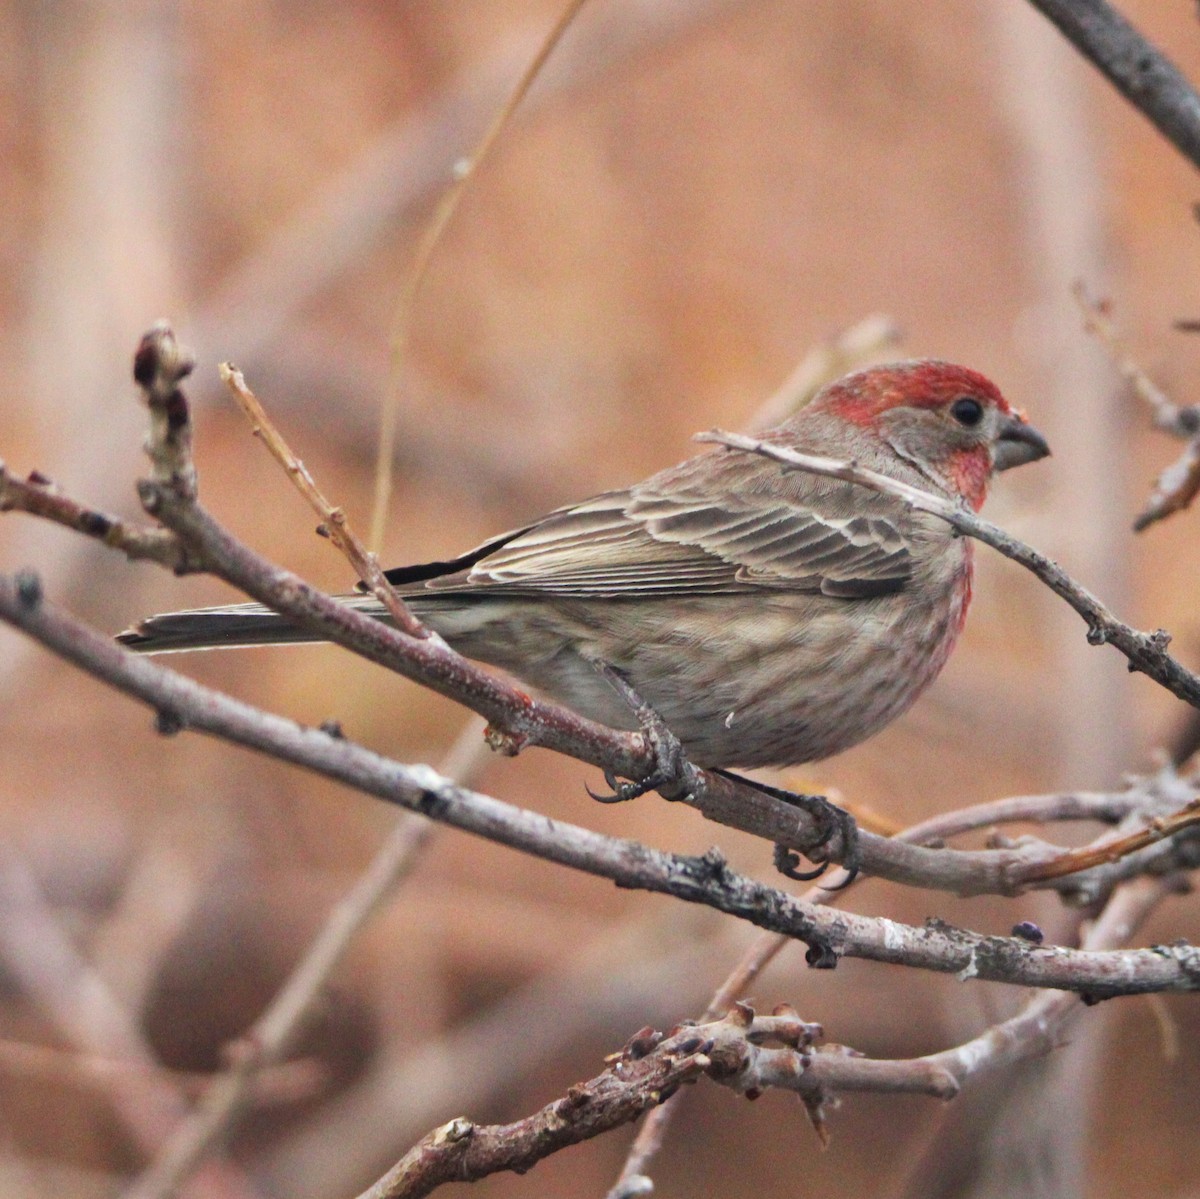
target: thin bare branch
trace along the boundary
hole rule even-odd
[[[1112,863],[1186,829],[1200,824],[1200,798],[1192,800],[1178,812],[1152,820],[1149,826],[1134,833],[1067,852],[1054,861],[1032,868],[1028,877],[1038,881],[1062,877],[1108,863]]]
[[[630,1199],[652,1193],[653,1184],[646,1174],[649,1164],[659,1152],[685,1092],[677,1091],[647,1112],[631,1145],[619,1176],[606,1195],[606,1199]],[[744,997],[752,983],[785,947],[791,943],[791,939],[776,933],[763,932],[756,937],[713,995],[700,1019],[702,1024],[717,1018]]]
[[[419,1142],[389,1172],[359,1197],[363,1199],[418,1199],[448,1181],[474,1181],[500,1171],[524,1171],[556,1151],[629,1122],[667,1098],[681,1086],[704,1076],[751,1096],[771,1086],[798,1088],[819,1026],[800,1021],[790,1009],[779,1009],[770,1017],[758,1017],[748,1006],[738,1005],[722,1020],[680,1026],[664,1035],[647,1028],[635,1035],[601,1075],[571,1088],[565,1096],[523,1120],[504,1126],[478,1126],[461,1117],[433,1131]]]
[[[1072,286],[1072,294],[1082,314],[1085,330],[1095,336],[1106,349],[1114,366],[1133,391],[1150,409],[1156,427],[1178,437],[1192,437],[1200,428],[1200,411],[1194,406],[1182,406],[1175,404],[1131,354],[1111,318],[1111,306],[1108,301],[1090,297],[1082,280]]]
[[[202,567],[191,561],[185,548],[173,533],[157,527],[137,525],[83,504],[67,495],[54,482],[35,471],[22,480],[11,474],[0,461],[0,511],[22,511],[42,518],[97,540],[123,553],[132,561],[154,561],[180,575]]]
[[[303,462],[297,457],[266,413],[257,397],[246,384],[242,372],[227,363],[219,368],[221,376],[251,424],[254,435],[260,438],[322,522],[321,528],[340,552],[347,558],[359,578],[386,608],[397,628],[412,637],[427,638],[431,633],[412,613],[388,581],[375,554],[370,552],[355,534],[342,508],[332,504],[319,489]]]
[[[1145,507],[1135,520],[1133,528],[1139,533],[1151,525],[1175,513],[1189,508],[1200,491],[1200,437],[1195,437],[1187,445],[1176,461],[1163,470],[1156,481],[1154,489]]]
[[[1187,444],[1177,460],[1161,472],[1146,506],[1133,523],[1134,530],[1140,532],[1151,525],[1189,507],[1200,490],[1200,405],[1177,405],[1149,376],[1126,349],[1110,317],[1108,303],[1089,298],[1082,283],[1077,283],[1072,291],[1084,316],[1085,328],[1096,336],[1108,350],[1117,369],[1129,383],[1135,394],[1150,407],[1155,426],[1175,437],[1186,440]]]
[[[775,460],[785,466],[854,483],[903,499],[912,509],[937,516],[965,535],[976,538],[1030,571],[1064,600],[1084,619],[1088,627],[1088,642],[1094,645],[1111,644],[1128,659],[1131,669],[1141,671],[1190,705],[1200,708],[1200,676],[1186,669],[1166,651],[1171,638],[1163,629],[1150,633],[1140,632],[1117,618],[1099,598],[1073,580],[1058,564],[965,507],[853,463],[806,454],[736,434],[715,430],[697,436],[698,441],[715,443]]]
[[[417,246],[405,286],[398,302],[392,331],[389,385],[382,408],[375,477],[375,491],[368,544],[377,552],[382,542],[391,498],[401,376],[418,297],[427,276],[433,254],[479,167],[491,151],[586,0],[568,0],[554,25],[544,39],[506,101],[495,114],[485,133],[471,153],[456,163],[453,181],[443,195]]]
[[[1015,797],[976,805],[936,816],[894,834],[897,840],[937,846],[946,838],[1000,823],[1086,819],[1113,823],[1142,809],[1145,800],[1143,787],[1157,785],[1172,793],[1180,779],[1169,767],[1153,780],[1140,780],[1123,796],[1107,794],[1076,794]],[[605,1199],[629,1199],[650,1193],[653,1185],[645,1172],[662,1147],[668,1129],[686,1093],[681,1091],[647,1113],[629,1150],[619,1176]],[[745,996],[759,975],[792,940],[781,934],[766,932],[758,935],[716,990],[699,1020],[713,1020]],[[804,895],[806,901],[819,904],[842,903],[850,889],[816,885]]]

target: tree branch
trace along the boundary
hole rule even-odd
[[[1111,644],[1128,659],[1131,670],[1141,671],[1191,706],[1200,708],[1200,676],[1186,669],[1166,651],[1171,638],[1163,629],[1150,633],[1138,631],[1118,619],[1099,598],[1073,580],[1056,562],[962,506],[854,463],[811,455],[722,430],[699,434],[696,439],[769,458],[788,467],[847,481],[900,498],[914,510],[934,515],[964,534],[981,541],[1030,571],[1065,601],[1087,622],[1089,643],[1095,645]]]
[[[49,649],[158,711],[158,729],[166,734],[192,728],[293,763],[434,819],[518,850],[613,881],[618,886],[661,893],[708,906],[807,943],[813,965],[833,966],[840,957],[856,957],[1023,986],[1052,987],[1106,997],[1147,991],[1200,989],[1200,949],[1186,946],[1098,954],[1032,945],[1014,937],[987,937],[933,921],[920,928],[813,905],[730,870],[718,850],[696,857],[665,853],[631,840],[609,837],[454,785],[427,766],[403,766],[324,730],[314,730],[251,707],[121,648],[45,602],[32,575],[0,579],[0,619],[30,634]],[[969,854],[924,850],[933,859],[974,859],[985,863],[1020,851]]]
[[[1030,0],[1107,79],[1195,166],[1200,168],[1200,97],[1180,70],[1106,0]]]

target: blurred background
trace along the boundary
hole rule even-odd
[[[1176,456],[1083,329],[1069,290],[1076,279],[1109,298],[1138,358],[1179,402],[1193,402],[1200,343],[1171,324],[1200,314],[1196,175],[1028,6],[1013,0],[590,0],[471,187],[431,262],[401,373],[396,486],[383,558],[396,563],[446,556],[559,503],[632,481],[690,453],[694,430],[744,426],[807,351],[875,312],[894,318],[904,338],[887,356],[946,356],[985,371],[1049,436],[1055,457],[1001,481],[986,514],[1051,554],[1139,627],[1169,627],[1184,662],[1200,661],[1197,514],[1130,533],[1156,472]],[[139,333],[165,315],[199,358],[193,386],[202,500],[240,536],[322,586],[346,590],[349,572],[217,384],[216,364],[234,359],[327,492],[366,530],[391,330],[418,239],[458,161],[471,150],[562,9],[562,0],[0,2],[0,454],[15,472],[38,468],[95,505],[134,517],[144,421],[129,375]],[[356,879],[397,819],[383,804],[194,736],[159,739],[147,712],[0,629],[0,1184],[7,1195],[113,1195],[137,1176]],[[431,1127],[461,1113],[483,1123],[519,1119],[590,1075],[637,1029],[695,1015],[753,935],[752,929],[438,830],[410,876],[356,938],[287,1064],[265,1081],[226,1144],[228,1173],[193,1178],[189,1195],[319,1196],[355,1193]],[[797,1102],[775,1093],[753,1105],[708,1084],[694,1089],[653,1172],[661,1195],[1125,1195],[1132,1148],[1141,1195],[1200,1194],[1195,999],[1114,1003],[1085,1013],[1064,1049],[945,1106],[927,1098],[850,1096],[831,1117],[832,1147],[822,1154]],[[967,635],[941,680],[908,717],[865,746],[793,777],[904,822],[1004,794],[1112,787],[1188,737],[1185,709],[1106,650],[1088,649],[1079,620],[1012,563],[982,549]],[[173,658],[194,677],[307,723],[336,717],[354,739],[404,760],[439,763],[468,720],[461,709],[328,647]],[[838,1041],[878,1056],[910,1056],[960,1041],[1013,1011],[1021,995],[857,962],[814,973],[790,950],[754,987],[760,1005],[789,1001]],[[154,611],[234,599],[224,585],[140,565],[16,514],[0,521],[0,565],[40,570],[50,596],[107,631]],[[737,867],[774,882],[770,848],[656,798],[605,808],[586,798],[597,771],[539,751],[483,762],[475,786],[554,816],[684,853],[719,845]],[[1063,923],[1045,897],[966,902],[870,882],[852,895],[855,909],[1003,932],[1018,918]],[[528,1178],[500,1175],[479,1185],[482,1195],[603,1196],[623,1161],[629,1129],[554,1156]],[[1193,77],[1200,77],[1200,28],[1193,5],[1125,0],[1121,7]],[[1141,935],[1142,944],[1199,935],[1194,907],[1176,900]]]

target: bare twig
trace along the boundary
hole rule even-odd
[[[1200,437],[1195,437],[1190,441],[1177,459],[1160,473],[1146,506],[1134,521],[1134,530],[1140,532],[1152,524],[1189,507],[1200,492]]]
[[[809,402],[821,387],[897,345],[901,337],[901,331],[893,318],[883,314],[873,314],[844,330],[828,342],[812,347],[784,382],[762,405],[749,422],[749,429],[755,430],[768,428],[788,418]]]
[[[1117,618],[1098,598],[1067,575],[1059,565],[990,522],[985,521],[965,507],[853,463],[806,454],[748,437],[716,430],[696,436],[699,441],[715,443],[768,458],[790,467],[858,484],[903,499],[912,509],[937,516],[965,535],[976,538],[1027,569],[1067,602],[1088,624],[1088,642],[1094,645],[1111,644],[1128,659],[1131,669],[1141,671],[1193,707],[1200,707],[1200,676],[1186,669],[1166,651],[1171,637],[1162,629],[1152,633],[1140,632]]]
[[[651,1193],[654,1186],[645,1173],[650,1163],[659,1152],[685,1092],[677,1091],[647,1112],[626,1156],[619,1177],[607,1193],[606,1199],[631,1199]],[[791,941],[788,937],[764,931],[756,937],[713,995],[700,1019],[700,1023],[711,1021],[730,1009],[745,995],[753,982]]]
[[[431,634],[408,608],[387,579],[375,554],[370,552],[357,537],[341,507],[336,507],[323,495],[304,464],[293,452],[279,431],[270,420],[258,399],[246,384],[243,374],[229,363],[219,367],[221,376],[250,422],[254,435],[260,438],[322,521],[322,529],[349,561],[360,579],[386,608],[398,629],[412,637],[426,638]]]
[[[1150,407],[1156,427],[1188,443],[1179,458],[1159,475],[1149,501],[1134,523],[1134,529],[1139,532],[1160,520],[1189,507],[1200,490],[1200,405],[1177,405],[1147,374],[1125,348],[1110,318],[1108,304],[1089,298],[1081,282],[1072,290],[1084,316],[1085,328],[1097,336],[1108,350],[1119,372],[1129,383],[1136,395]]]
[[[1116,861],[1186,829],[1200,824],[1200,799],[1194,799],[1181,810],[1171,815],[1155,818],[1148,827],[1123,837],[1066,852],[1056,860],[1031,868],[1027,878],[1038,881],[1061,877]]]
[[[920,844],[940,844],[944,838],[1000,823],[1086,819],[1114,822],[1141,809],[1145,801],[1143,787],[1157,783],[1170,790],[1178,777],[1169,767],[1158,780],[1138,781],[1125,795],[1077,794],[1014,797],[941,814],[895,834],[895,839]],[[662,1147],[665,1136],[686,1092],[681,1091],[647,1113],[629,1150],[619,1176],[605,1199],[629,1199],[649,1193],[653,1186],[645,1172]],[[701,1017],[701,1022],[714,1019],[747,994],[755,979],[792,940],[777,933],[764,932],[755,939],[716,990]],[[824,904],[843,901],[849,888],[835,890],[817,885],[804,894],[805,901]]]
[[[780,1009],[770,1017],[759,1017],[745,1005],[733,1009],[724,1019],[700,1025],[684,1024],[664,1035],[647,1028],[634,1037],[601,1075],[571,1088],[565,1096],[523,1120],[504,1126],[478,1126],[461,1117],[423,1137],[386,1175],[361,1195],[359,1199],[417,1199],[449,1181],[472,1181],[503,1170],[523,1171],[556,1151],[629,1122],[673,1093],[679,1087],[704,1075],[751,1096],[770,1086],[797,1086],[819,1027],[800,1021],[790,1009]],[[767,1040],[779,1043],[779,1049],[765,1044]]]
[[[1095,336],[1106,349],[1114,366],[1136,395],[1150,408],[1156,427],[1179,437],[1190,437],[1200,429],[1200,411],[1194,406],[1182,407],[1174,403],[1130,353],[1111,318],[1111,305],[1106,301],[1090,297],[1082,280],[1072,286],[1072,294],[1082,314],[1085,330]]]
[[[945,838],[1001,823],[1070,820],[1096,820],[1113,823],[1145,809],[1147,788],[1173,795],[1180,780],[1169,766],[1158,777],[1136,781],[1124,795],[1080,793],[1017,797],[984,803],[936,816],[895,834],[896,840],[939,846]],[[644,1172],[661,1148],[666,1132],[684,1096],[682,1091],[647,1114],[631,1146],[620,1175],[605,1199],[629,1199],[647,1192],[651,1185]],[[715,992],[700,1020],[711,1020],[747,994],[752,982],[790,942],[790,938],[773,933],[763,933],[753,942]],[[807,901],[824,904],[843,901],[848,891],[817,885],[803,896]]]
[[[123,553],[132,561],[155,561],[178,574],[201,568],[199,564],[190,561],[185,548],[173,533],[157,527],[137,525],[85,505],[66,495],[57,485],[36,471],[21,480],[9,473],[4,463],[0,461],[0,511],[24,511],[98,540]]]
[[[1072,44],[1100,70],[1127,100],[1152,122],[1161,134],[1195,165],[1200,168],[1200,97],[1176,66],[1105,0],[1030,0],[1033,5],[1059,28]]]
[[[382,542],[391,496],[401,374],[418,297],[426,278],[435,249],[479,167],[491,151],[586,0],[568,0],[554,25],[544,39],[506,101],[499,109],[474,150],[455,164],[454,178],[442,197],[417,246],[407,280],[398,303],[392,331],[389,387],[382,408],[375,477],[375,491],[368,544],[377,552]]]
[[[392,1041],[377,1054],[358,1082],[317,1109],[255,1159],[255,1174],[273,1194],[349,1194],[363,1187],[364,1169],[376,1172],[452,1112],[486,1110],[509,1099],[528,1081],[538,1079],[577,1047],[597,1035],[611,1040],[613,1028],[637,1028],[648,1010],[662,1011],[665,996],[690,1008],[707,960],[745,940],[743,929],[708,912],[649,903],[595,934],[562,940],[540,922],[541,935],[556,948],[544,968],[449,1029],[416,1045]],[[330,1156],[330,1144],[352,1144],[352,1151]]]
[[[1053,1048],[1060,1041],[1066,1017],[1076,1014],[1092,997],[1047,991],[1031,999],[1022,1012],[961,1046],[932,1055],[929,1059],[950,1071],[961,1085],[980,1071],[993,1069]],[[1125,943],[1163,900],[1179,888],[1179,879],[1142,879],[1122,886],[1113,896],[1099,917],[1085,933],[1080,946],[1085,950],[1098,951]]]

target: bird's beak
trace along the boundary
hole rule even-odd
[[[995,471],[1002,471],[1038,460],[1051,454],[1050,447],[1042,434],[1027,422],[1023,414],[1015,412],[1006,416],[993,446],[993,466]]]

